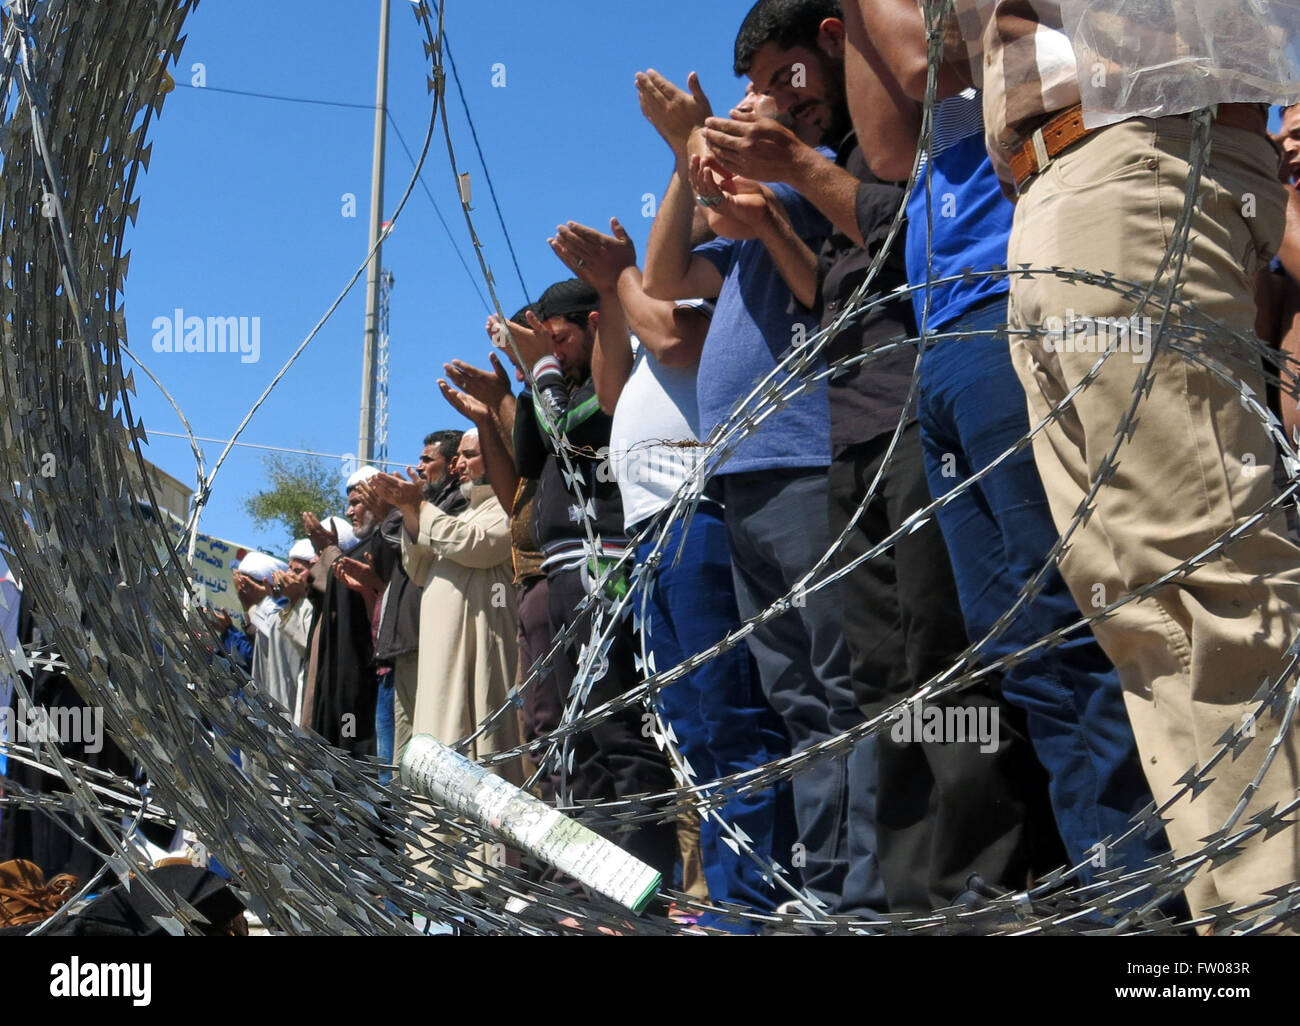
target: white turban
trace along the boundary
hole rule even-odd
[[[316,554],[313,546],[309,539],[300,539],[294,543],[289,552],[288,557],[291,560],[299,560],[310,563]]]
[[[368,465],[363,467],[350,476],[346,483],[346,490],[350,492],[355,487],[359,484],[379,474],[379,470],[373,466]]]
[[[280,560],[259,552],[249,552],[240,562],[237,567],[238,572],[244,575],[268,583],[275,571],[287,571],[288,565]]]
[[[321,525],[328,531],[335,531],[337,535],[339,548],[345,553],[350,551],[357,546],[360,542],[348,521],[342,517],[331,516]]]

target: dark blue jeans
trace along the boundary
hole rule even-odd
[[[1098,869],[1140,868],[1148,858],[1168,849],[1162,834],[1150,839],[1139,837],[1097,852],[1094,845],[1128,830],[1130,816],[1151,800],[1128,719],[1117,674],[1090,631],[1083,629],[1055,647],[1044,648],[1002,671],[1004,699],[1025,711],[1035,752],[1049,774],[1052,808],[1069,857],[1076,863],[1092,859]],[[972,642],[982,638],[1013,604],[1030,578],[1042,567],[1058,537],[1030,448],[1024,448],[937,513],[949,549],[963,613]],[[1030,427],[1023,389],[1013,369],[1005,335],[987,335],[939,341],[922,358],[919,413],[930,491],[937,499],[956,488],[1026,436]],[[989,660],[1006,655],[1080,618],[1080,611],[1055,568],[1044,579],[1042,592],[980,654]],[[1005,297],[973,309],[959,325],[944,330],[991,331],[1006,323]],[[1090,880],[1094,867],[1091,863],[1083,875]]]
[[[378,761],[383,764],[393,763],[394,755],[395,729],[395,691],[392,671],[378,678],[378,695],[376,704],[375,723]],[[391,770],[380,770],[379,783],[386,786],[394,775]]]
[[[794,853],[806,889],[835,913],[868,915],[885,910],[886,898],[878,866],[875,809],[877,791],[876,738],[861,740],[845,759],[818,761],[793,777],[793,793],[799,841]],[[724,512],[739,614],[749,620],[787,592],[830,548],[828,471],[824,469],[780,468],[762,471],[722,475]],[[834,585],[807,596],[790,610],[756,629],[748,638],[765,696],[783,721],[794,752],[801,752],[864,722],[854,693],[842,620],[841,589]]]
[[[781,721],[765,700],[748,649],[743,643],[704,664],[659,692],[660,712],[669,722],[698,784],[750,770],[789,754],[789,744]],[[693,517],[678,564],[673,566],[683,534],[680,520],[670,528],[647,608],[648,648],[661,672],[714,645],[740,625],[725,527],[718,509],[705,502]],[[783,896],[762,880],[763,869],[727,845],[713,816],[703,816],[701,824],[701,859],[711,898],[771,912]],[[794,833],[788,781],[772,789],[732,799],[718,811],[725,821],[751,837],[750,848],[762,859],[787,864]],[[644,563],[654,546],[645,541],[638,547],[638,563]],[[736,930],[737,925],[705,919],[705,924]]]

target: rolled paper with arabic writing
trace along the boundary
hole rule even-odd
[[[454,814],[465,817],[599,893],[640,914],[661,885],[661,874],[588,828],[561,813],[482,766],[470,761],[425,733],[412,738],[401,760],[401,780],[406,786],[434,800]]]

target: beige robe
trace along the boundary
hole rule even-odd
[[[414,540],[401,531],[403,565],[412,582],[422,587],[417,682],[412,734],[428,733],[450,747],[472,734],[480,722],[508,703],[507,692],[514,685],[517,663],[517,622],[509,521],[491,486],[473,486],[469,508],[454,516],[427,502],[421,506],[418,538]],[[519,745],[518,719],[511,707],[500,718],[497,731],[477,739],[465,753],[472,760]],[[478,844],[469,849],[472,858],[485,865],[517,864],[517,856],[502,844]],[[443,878],[442,857],[418,845],[410,851],[422,873]],[[470,863],[471,875],[458,870],[447,875],[458,889],[476,889],[484,871]],[[494,772],[518,786],[524,782],[518,758],[493,767]],[[453,845],[464,837],[440,834],[442,842]]]
[[[509,519],[488,485],[472,487],[469,507],[458,515],[449,515],[428,502],[421,507],[418,537],[414,540],[402,531],[402,562],[412,582],[422,587],[417,690],[412,729],[414,734],[427,733],[450,746],[469,736],[488,716],[509,703],[507,695],[515,680],[517,661],[517,628]],[[517,718],[508,710],[492,734],[478,738],[465,754],[475,760],[519,744]],[[518,760],[494,767],[494,771],[514,783],[523,783]]]

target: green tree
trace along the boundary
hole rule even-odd
[[[328,515],[342,514],[346,506],[346,498],[341,485],[340,467],[320,458],[275,453],[263,457],[266,477],[272,487],[245,499],[245,509],[260,530],[270,530],[279,525],[286,531],[286,547],[295,539],[303,536],[302,513],[306,511],[314,512],[323,518]]]

